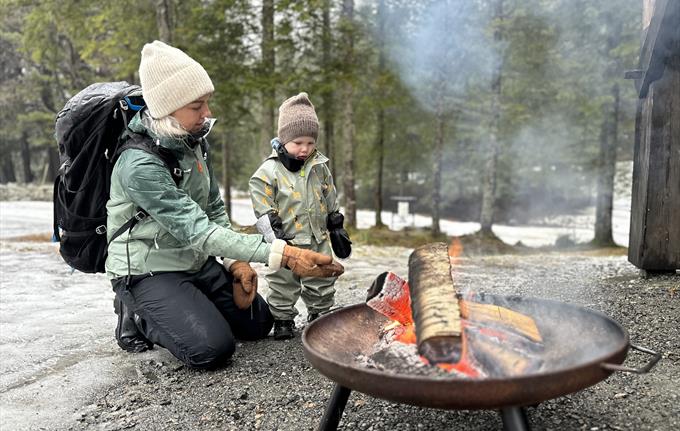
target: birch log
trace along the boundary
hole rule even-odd
[[[418,248],[409,256],[409,281],[412,313],[415,321],[418,352],[432,363],[456,363],[461,359],[462,345],[462,334],[459,301],[452,279],[448,249],[446,243],[431,243]]]

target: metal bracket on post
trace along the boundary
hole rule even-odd
[[[624,71],[624,79],[631,79],[636,80],[641,79],[644,77],[645,71],[640,69],[635,69],[631,70],[628,70]]]

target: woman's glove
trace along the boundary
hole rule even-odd
[[[247,309],[253,301],[257,293],[257,274],[247,262],[237,261],[232,263],[229,269],[234,278],[233,285],[233,295],[236,306],[240,309]]]
[[[347,232],[343,227],[344,221],[344,217],[340,212],[336,211],[327,215],[327,229],[329,230],[329,234],[333,251],[337,257],[343,259],[349,257],[351,253],[351,245],[352,243]]]
[[[336,277],[344,273],[344,267],[338,263],[333,261],[332,257],[309,250],[286,245],[283,250],[283,257],[280,266],[289,268],[292,272],[301,277],[316,277],[323,278]]]

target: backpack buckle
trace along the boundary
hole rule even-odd
[[[123,110],[127,111],[128,109],[128,104],[126,100],[127,99],[121,99],[119,102],[119,104]]]
[[[100,235],[101,235],[105,234],[107,230],[106,225],[99,225],[95,230],[96,233]]]
[[[182,169],[178,168],[174,168],[173,171],[173,175],[177,177],[182,178],[183,174],[183,173]]]
[[[144,219],[147,215],[145,212],[140,210],[134,216],[134,218],[138,221],[140,221]]]

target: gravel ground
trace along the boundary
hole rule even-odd
[[[524,295],[558,300],[581,305],[603,312],[626,327],[633,343],[663,352],[663,358],[648,375],[614,374],[605,381],[577,393],[545,402],[527,411],[534,430],[680,430],[680,275],[642,279],[624,256],[599,256],[580,254],[547,254],[539,256],[503,256],[460,259],[459,285],[481,292]],[[304,358],[299,336],[292,340],[277,342],[272,339],[239,344],[231,365],[216,371],[197,371],[185,368],[161,347],[139,355],[125,354],[130,370],[122,383],[103,390],[76,412],[66,430],[100,429],[181,430],[227,429],[302,430],[316,428],[334,384],[309,365]],[[500,416],[494,411],[449,411],[421,408],[384,401],[352,392],[339,428],[366,430],[423,430],[446,429],[486,430],[501,428]],[[382,270],[391,270],[405,277],[409,249],[359,247],[347,265],[347,272],[338,283],[337,303],[347,305],[363,300],[368,282]],[[649,358],[638,353],[630,353],[625,365],[639,366]],[[298,330],[303,328],[303,315],[298,318]]]

